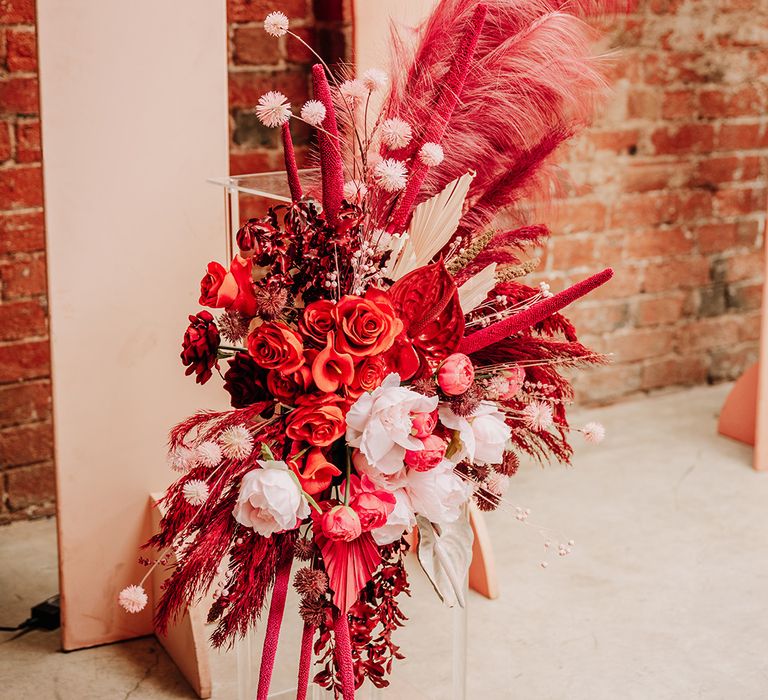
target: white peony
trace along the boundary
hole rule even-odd
[[[461,450],[449,456],[456,463],[466,458],[474,463],[487,464],[500,464],[503,460],[504,447],[511,435],[511,429],[504,420],[504,414],[500,412],[493,402],[482,401],[472,415],[466,418],[457,415],[446,405],[440,405],[439,410],[440,422],[446,427],[457,432],[461,443]]]
[[[391,492],[403,488],[407,483],[407,469],[405,466],[400,470],[392,474],[384,474],[373,466],[359,450],[354,450],[352,454],[352,462],[357,473],[361,476],[365,475],[375,484],[377,488]]]
[[[294,528],[298,521],[308,516],[310,511],[309,504],[302,493],[296,480],[283,461],[264,461],[258,460],[262,468],[252,470],[245,474],[242,480],[238,500],[233,512],[234,518],[241,524],[252,529],[260,535],[268,537],[275,533]]]
[[[438,397],[427,397],[400,386],[400,376],[394,372],[387,376],[379,387],[372,392],[362,394],[349,410],[346,417],[347,428],[346,435],[349,446],[358,447],[360,451],[373,466],[384,474],[394,474],[403,468],[406,450],[423,450],[423,443],[411,435],[412,423],[410,413],[430,412],[437,407]]]
[[[416,519],[411,501],[407,493],[404,489],[399,489],[393,492],[396,502],[394,509],[389,515],[387,519],[386,524],[379,528],[372,530],[371,533],[376,543],[380,546],[393,543],[398,540],[406,533],[410,532],[416,523]]]
[[[461,514],[461,507],[465,504],[472,494],[472,487],[454,472],[454,463],[444,459],[437,467],[425,472],[410,470],[408,474],[408,485],[407,490],[416,513],[422,515],[434,523],[448,523],[455,522]]]

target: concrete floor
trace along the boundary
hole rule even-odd
[[[708,699],[747,700],[768,698],[768,606],[764,598],[768,589],[768,476],[749,469],[750,449],[715,435],[715,416],[729,387],[719,386],[668,394],[581,414],[580,420],[601,419],[609,433],[601,447],[578,447],[574,469],[524,467],[515,479],[509,497],[515,504],[531,508],[530,526],[517,522],[511,510],[499,511],[488,518],[503,592],[497,602],[469,596],[468,699],[525,698],[529,700]],[[194,697],[156,642],[150,638],[66,654],[58,653],[58,633],[34,632],[10,641],[0,634],[0,698],[79,700],[125,698],[140,700]],[[0,530],[0,624],[23,619],[31,605],[56,591],[54,521],[13,524]],[[399,666],[397,681],[412,690],[386,693],[383,698],[449,698],[450,614],[436,607],[425,582],[414,570],[414,596],[406,608],[411,621],[399,638],[409,660]],[[214,657],[215,699],[237,699],[233,654]],[[537,526],[551,527],[553,541],[576,540],[573,554],[539,567],[545,551]],[[292,678],[294,661],[283,670]]]

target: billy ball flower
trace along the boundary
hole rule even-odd
[[[129,585],[120,592],[118,596],[118,604],[130,613],[138,613],[146,607],[148,600],[147,594],[141,586],[137,585]]]
[[[270,91],[259,98],[258,104],[254,110],[257,117],[265,126],[272,128],[281,126],[289,121],[291,114],[291,106],[286,97],[282,93],[275,91]]]
[[[407,171],[405,163],[398,160],[386,158],[380,161],[374,168],[374,176],[377,183],[384,189],[389,192],[396,192],[405,188],[407,181]]]
[[[319,127],[326,117],[326,109],[323,103],[317,100],[309,100],[302,106],[301,113],[301,118],[306,122],[312,126]]]
[[[421,148],[419,152],[419,158],[423,164],[429,167],[434,167],[440,164],[444,159],[444,150],[439,144],[431,142],[426,142]]]
[[[345,80],[339,87],[339,92],[347,104],[351,107],[356,107],[362,103],[368,96],[368,91],[361,80]]]
[[[357,180],[350,180],[345,183],[343,189],[343,195],[346,200],[350,202],[354,202],[363,197],[367,194],[367,188],[364,182]]]
[[[580,431],[583,435],[585,442],[592,444],[599,444],[605,438],[605,428],[600,422],[589,422],[583,426]]]
[[[209,488],[205,481],[193,479],[184,484],[182,488],[183,497],[191,506],[200,506],[207,500],[209,493]]]
[[[372,68],[365,71],[362,76],[362,82],[366,89],[372,92],[383,89],[388,84],[388,76],[386,72],[380,69]]]
[[[225,456],[229,459],[241,460],[249,456],[253,450],[254,443],[253,438],[247,429],[242,426],[233,426],[223,431],[218,439],[220,445]]]
[[[412,137],[412,130],[410,125],[402,119],[396,118],[390,118],[381,123],[380,130],[380,137],[385,146],[391,149],[398,149],[407,146]]]
[[[218,465],[222,459],[222,452],[221,448],[216,442],[210,441],[206,441],[199,445],[196,450],[196,455],[198,462],[202,465],[210,468]]]
[[[289,19],[285,14],[279,11],[273,11],[268,14],[264,21],[264,30],[270,35],[274,37],[279,37],[284,35],[287,33],[289,26]]]
[[[553,425],[553,415],[551,406],[545,403],[537,401],[532,401],[522,411],[524,421],[527,427],[538,432],[546,429]]]

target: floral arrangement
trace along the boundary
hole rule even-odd
[[[181,355],[186,371],[202,384],[221,373],[233,410],[197,413],[170,431],[170,466],[181,475],[166,491],[161,529],[147,545],[161,554],[141,561],[152,566],[168,563],[162,552],[172,551],[177,561],[156,607],[156,625],[162,632],[178,612],[213,588],[215,598],[208,615],[215,645],[228,645],[257,621],[271,593],[257,698],[266,699],[294,558],[302,563],[294,575],[304,625],[297,697],[306,697],[313,653],[323,667],[313,681],[349,699],[365,679],[382,688],[395,660],[403,657],[392,635],[405,622],[397,597],[410,593],[403,559],[418,535],[417,556],[438,594],[448,605],[463,604],[463,585],[471,557],[472,533],[465,514],[469,506],[488,511],[502,504],[521,455],[568,462],[571,452],[566,407],[573,393],[561,370],[605,360],[579,343],[561,309],[611,278],[609,269],[554,295],[546,284],[530,287],[520,279],[536,266],[523,252],[548,236],[543,225],[491,226],[498,212],[518,206],[552,178],[547,162],[554,149],[587,123],[603,87],[590,30],[578,16],[605,9],[593,3],[442,0],[422,27],[411,33],[395,33],[391,72],[369,69],[358,78],[338,79],[321,62],[312,69],[314,97],[295,115],[283,94],[268,92],[254,109],[264,125],[281,129],[292,202],[246,222],[237,234],[238,253],[226,265],[211,261],[199,287],[202,310],[190,317]],[[288,125],[292,117],[316,127],[322,190],[304,193]],[[273,11],[263,23],[269,36],[291,35],[287,16]],[[122,591],[119,602],[131,612],[148,602],[141,585]],[[593,423],[580,430],[590,442],[602,439],[602,427]]]

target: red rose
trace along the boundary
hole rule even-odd
[[[207,274],[201,281],[200,287],[201,293],[199,304],[214,308],[231,308],[251,318],[256,315],[256,303],[251,276],[252,263],[238,255],[233,258],[228,272],[219,262],[210,262],[207,267]]]
[[[277,370],[271,370],[267,376],[267,386],[272,395],[280,402],[286,405],[294,405],[298,397],[306,394],[312,384],[312,379],[311,370],[305,365],[294,372],[286,374]]]
[[[333,302],[329,300],[318,300],[310,304],[304,309],[301,320],[299,322],[299,329],[306,339],[321,347],[326,343],[328,333],[335,331],[335,323],[331,312],[334,306]]]
[[[220,336],[212,315],[207,311],[202,311],[197,314],[188,316],[190,322],[183,339],[181,357],[183,364],[187,367],[185,375],[196,374],[196,383],[205,384],[212,376],[211,368],[217,364],[217,354],[220,343]]]
[[[334,477],[340,475],[341,471],[334,465],[328,461],[322,451],[317,448],[310,448],[303,459],[303,463],[300,468],[296,460],[289,460],[289,465],[297,476],[304,491],[308,494],[313,496],[327,489]]]
[[[323,534],[330,540],[350,542],[360,536],[362,530],[360,520],[357,513],[348,506],[338,505],[333,507],[322,515],[320,522]]]
[[[275,321],[264,323],[251,332],[247,340],[248,349],[255,362],[266,369],[275,369],[287,374],[297,371],[304,363],[304,357],[301,338],[283,322]]]
[[[379,386],[389,371],[387,363],[382,357],[374,356],[363,359],[356,367],[352,393],[359,395],[364,392],[371,392]]]
[[[383,526],[394,509],[396,502],[395,496],[391,493],[382,489],[377,489],[374,483],[369,477],[364,475],[359,479],[352,477],[352,489],[353,497],[350,504],[359,516],[362,530],[366,532]]]
[[[332,314],[337,326],[336,344],[339,351],[348,353],[356,358],[381,354],[391,348],[397,335],[403,330],[403,323],[396,317],[394,309],[386,293],[374,288],[369,288],[364,298],[356,296],[346,295],[333,307]]]
[[[344,434],[346,425],[342,408],[345,402],[343,398],[333,394],[315,395],[311,394],[297,398],[298,407],[288,415],[285,432],[287,437],[304,442],[316,447],[327,447]]]
[[[317,387],[323,392],[335,392],[340,386],[352,384],[355,374],[353,358],[348,354],[338,352],[333,345],[333,335],[329,333],[326,347],[317,354],[312,363],[312,376]]]

